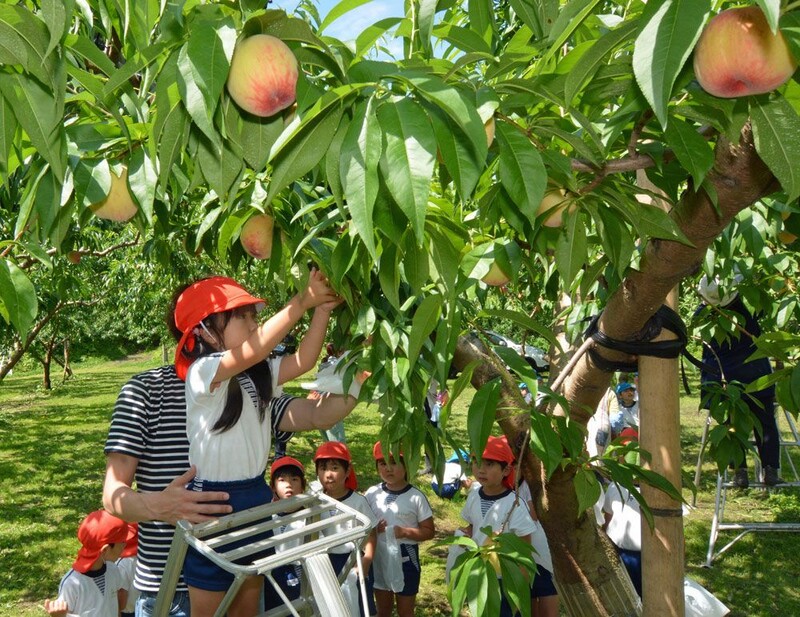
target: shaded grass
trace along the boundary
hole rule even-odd
[[[17,373],[0,384],[0,614],[18,617],[41,616],[44,597],[55,597],[60,577],[68,570],[79,546],[75,534],[79,521],[87,513],[100,507],[104,466],[103,445],[116,396],[121,386],[135,373],[160,364],[157,353],[117,361],[74,365],[75,378],[49,392],[41,391],[39,375]],[[710,569],[704,567],[714,504],[716,468],[710,461],[704,461],[696,508],[685,518],[686,573],[714,592],[731,608],[733,617],[769,617],[800,614],[800,596],[795,579],[800,567],[800,534],[775,532],[748,534],[718,559]],[[726,521],[800,522],[800,491],[791,488],[769,493],[755,489],[728,493]],[[370,455],[380,422],[376,408],[360,405],[346,421],[347,435],[362,490],[380,481]],[[423,569],[417,614],[423,616],[449,615],[444,583],[445,549],[430,542],[421,547]],[[705,415],[697,411],[697,396],[682,396],[681,464],[686,478],[693,478]],[[430,489],[428,476],[410,479],[426,494],[434,510],[438,538],[449,536],[461,522],[459,513],[464,501],[462,496],[451,502],[437,498]],[[306,463],[308,478],[313,478],[312,456],[320,440],[316,433],[303,433],[289,442],[288,452]],[[458,436],[466,441],[465,422],[468,396],[456,402],[451,426],[465,426]],[[721,532],[717,550],[733,539],[735,532]],[[784,477],[792,475],[784,462]],[[683,491],[687,501],[691,501],[690,491]]]

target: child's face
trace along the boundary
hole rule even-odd
[[[480,483],[485,491],[498,491],[504,488],[503,483],[503,479],[510,473],[511,469],[509,465],[504,465],[500,462],[484,458],[479,465],[477,460],[473,460],[473,474]]]
[[[334,497],[340,496],[347,492],[345,483],[348,473],[348,468],[341,462],[335,459],[322,459],[317,462],[316,470],[318,479],[323,487],[323,491],[328,495]]]
[[[225,349],[233,349],[241,346],[250,335],[258,327],[255,306],[246,306],[233,311],[230,319],[222,332],[223,345]]]
[[[279,471],[273,479],[273,485],[274,493],[277,499],[285,499],[303,493],[303,483],[302,478],[295,473],[283,472]]]
[[[124,550],[125,546],[125,542],[120,542],[107,545],[103,554],[104,561],[109,562],[114,562],[118,560]]]
[[[629,388],[621,392],[620,397],[624,403],[629,405],[634,402],[635,389]]]
[[[407,483],[406,472],[402,463],[396,462],[392,459],[388,462],[384,459],[378,459],[376,462],[377,470],[382,480],[386,483],[389,488],[403,488]]]

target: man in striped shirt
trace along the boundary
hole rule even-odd
[[[130,522],[139,522],[139,549],[134,586],[141,592],[136,611],[136,617],[151,617],[177,520],[197,523],[231,512],[226,493],[187,491],[184,486],[194,477],[195,471],[188,463],[189,444],[186,433],[185,383],[177,377],[174,366],[164,366],[135,375],[122,389],[116,403],[105,447],[107,463],[103,494],[104,507],[111,513]],[[349,396],[329,395],[317,401],[280,395],[270,401],[270,424],[275,439],[288,438],[288,433],[306,430],[325,430],[341,420],[355,407],[356,399]],[[170,614],[173,617],[190,617],[188,591],[181,577]]]

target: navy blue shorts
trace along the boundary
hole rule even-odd
[[[557,595],[557,591],[553,582],[552,573],[542,566],[537,564],[537,570],[531,588],[531,598],[537,598]]]
[[[203,480],[194,480],[188,485],[189,490],[209,492],[214,491],[223,491],[229,494],[228,504],[232,506],[234,512],[236,512],[267,503],[272,502],[272,493],[263,476],[247,480],[227,482],[211,482]],[[193,549],[189,547],[184,565],[184,578],[188,586],[210,591],[224,591],[228,589],[235,577],[209,560]],[[220,552],[247,545],[272,536],[273,532],[269,531],[217,547]],[[237,563],[250,563],[256,559],[262,558],[274,553],[274,549],[269,549],[240,559]],[[233,530],[228,528],[223,534]]]

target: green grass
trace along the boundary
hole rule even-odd
[[[21,617],[43,616],[43,599],[55,596],[60,578],[69,568],[78,547],[75,531],[83,515],[100,507],[104,465],[103,446],[114,402],[120,387],[132,374],[160,364],[159,354],[155,353],[119,361],[75,364],[75,377],[47,392],[40,388],[41,375],[17,373],[0,384],[0,589],[0,614]],[[795,576],[800,570],[800,534],[779,532],[748,534],[714,562],[710,569],[704,567],[714,504],[716,473],[713,464],[705,461],[695,510],[686,518],[686,573],[710,589],[731,608],[733,617],[769,617],[800,614],[800,595]],[[766,494],[762,491],[729,492],[726,521],[800,521],[800,502],[796,488]],[[360,405],[346,421],[347,439],[353,453],[362,489],[379,481],[370,453],[379,423],[376,408]],[[422,548],[423,576],[418,602],[419,616],[449,615],[443,582],[445,551],[428,543]],[[682,466],[687,477],[693,477],[705,415],[697,411],[697,396],[682,397]],[[464,500],[444,501],[432,494],[426,479],[420,478],[416,485],[426,493],[434,509],[438,538],[450,534],[460,523],[459,512]],[[289,444],[289,454],[308,462],[320,440],[315,433],[298,434]],[[458,400],[453,422],[464,422],[468,400]],[[717,550],[734,538],[735,532],[721,532]],[[784,468],[784,477],[791,476],[791,469]]]

